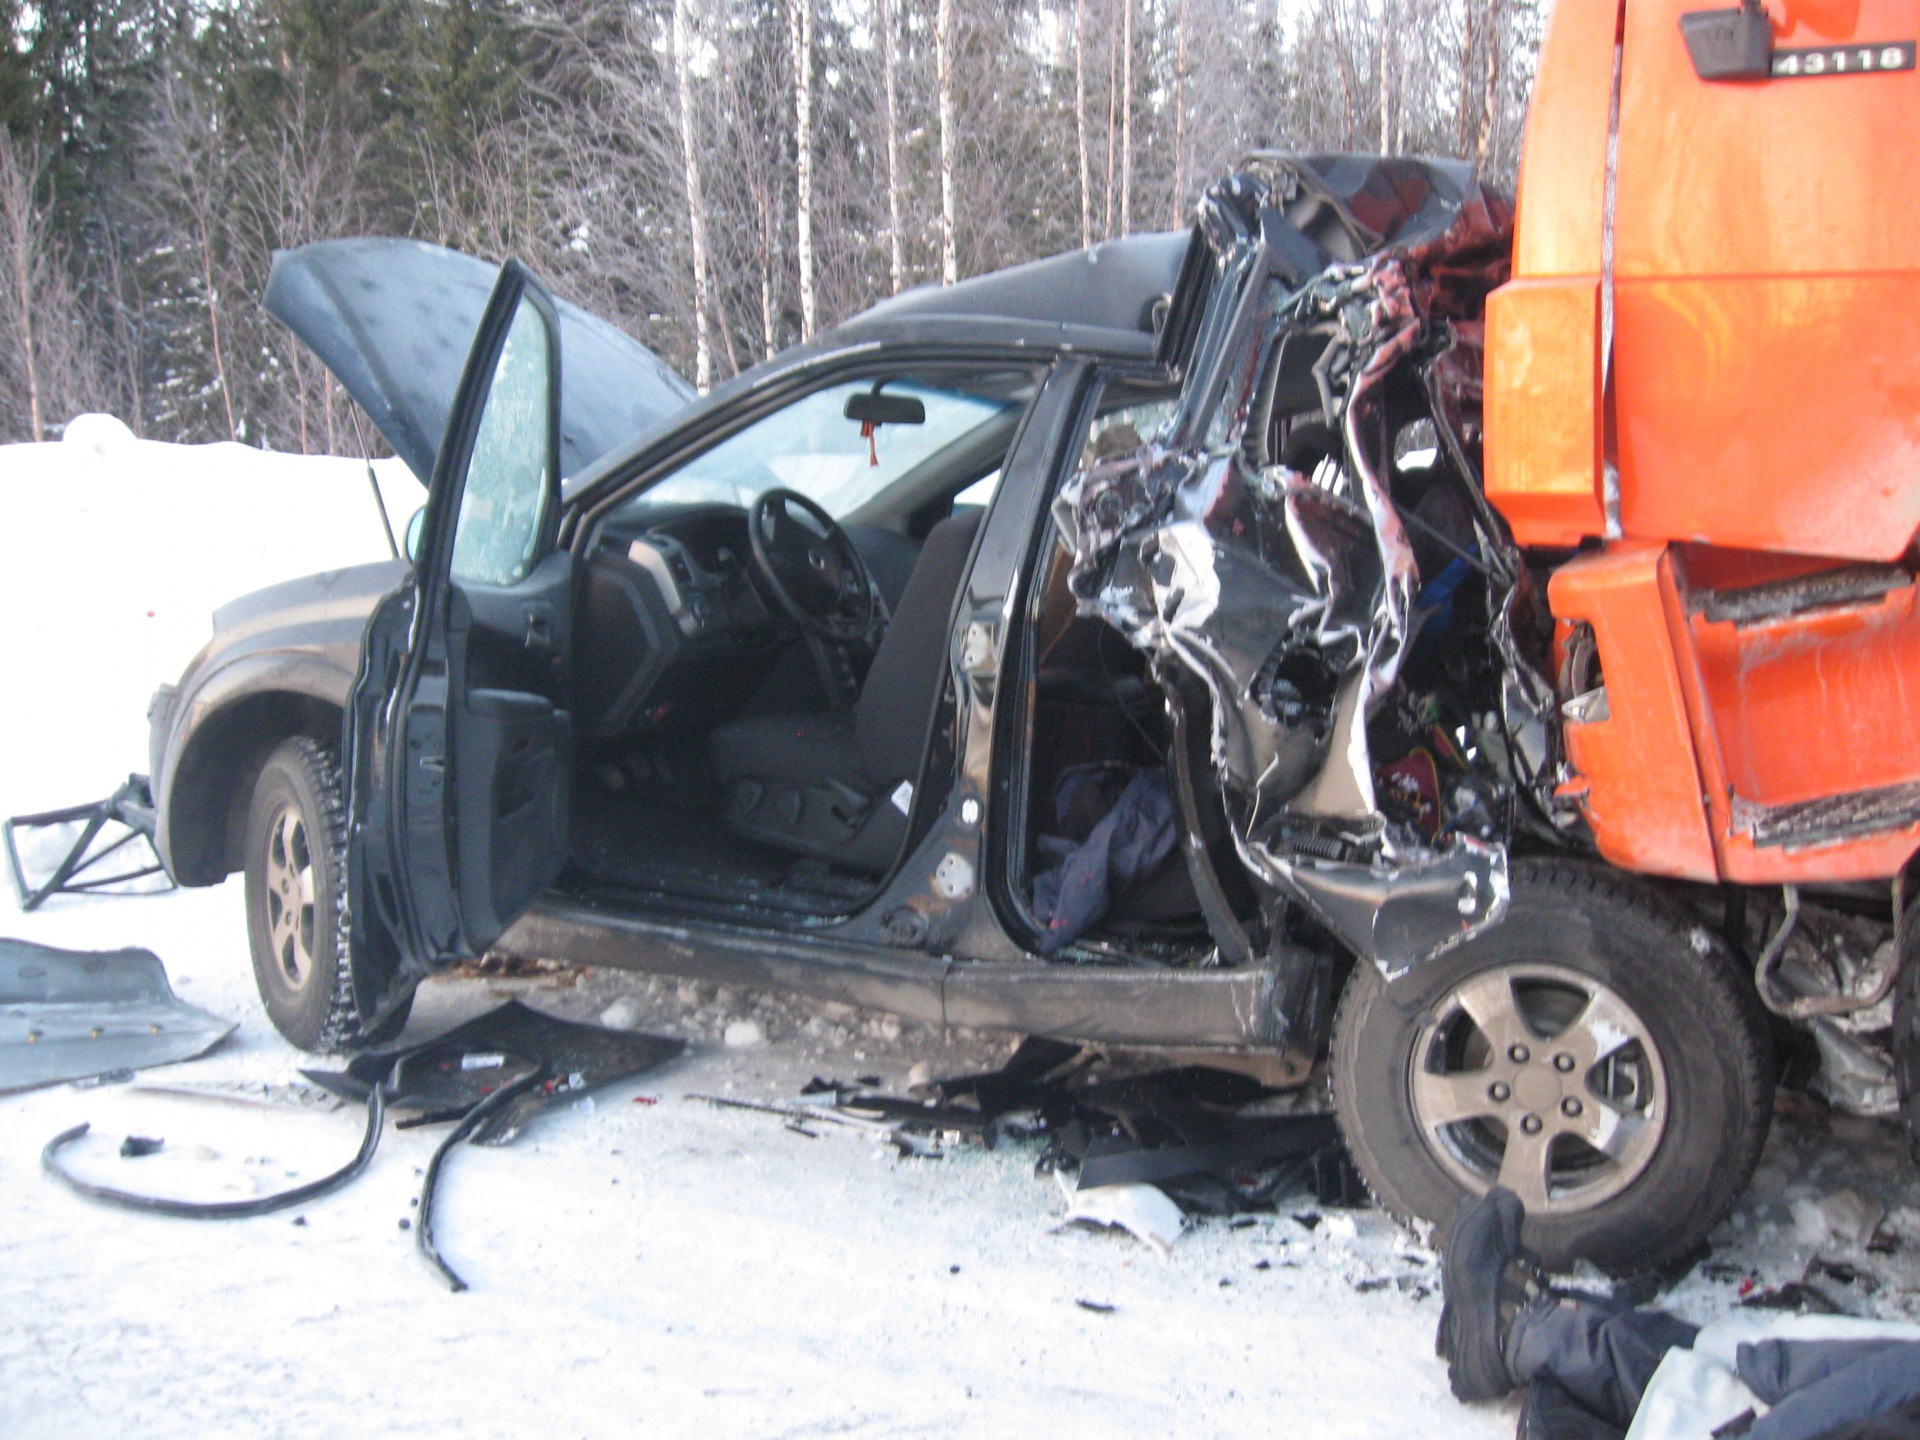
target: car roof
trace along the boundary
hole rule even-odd
[[[926,285],[890,298],[799,345],[793,346],[721,383],[683,411],[666,417],[565,481],[569,501],[595,486],[671,434],[698,422],[698,417],[729,407],[743,394],[773,386],[794,373],[857,351],[877,355],[890,348],[945,347],[1080,353],[1143,364],[1154,361],[1156,310],[1170,299],[1192,236],[1187,230],[1139,234],[990,273],[949,286]]]

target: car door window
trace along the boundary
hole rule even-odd
[[[549,423],[553,362],[547,325],[531,301],[522,297],[496,364],[492,385],[478,425],[459,511],[451,573],[456,582],[511,586],[525,577],[535,559],[553,481],[548,471],[554,448]]]

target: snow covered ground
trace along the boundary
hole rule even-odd
[[[511,994],[554,1013],[687,1036],[684,1060],[541,1119],[510,1148],[460,1151],[444,1176],[437,1216],[443,1250],[474,1288],[453,1296],[424,1269],[403,1226],[439,1130],[390,1132],[366,1176],[302,1211],[238,1222],[198,1223],[126,1214],[84,1202],[38,1173],[39,1146],[70,1123],[94,1122],[73,1160],[93,1174],[215,1199],[263,1192],[335,1167],[358,1143],[358,1111],[270,1110],[106,1088],[56,1087],[0,1101],[0,1435],[12,1437],[122,1435],[1113,1435],[1492,1436],[1512,1433],[1513,1406],[1456,1406],[1431,1347],[1439,1307],[1433,1258],[1372,1211],[1199,1225],[1165,1258],[1123,1235],[1053,1230],[1064,1204],[1027,1145],[910,1161],[850,1131],[798,1135],[773,1116],[714,1109],[688,1094],[789,1099],[811,1075],[877,1074],[898,1087],[917,1063],[938,1075],[998,1063],[1010,1041],[904,1027],[892,1018],[667,980],[576,972],[531,979],[442,979],[423,988],[408,1035],[426,1036]],[[206,639],[211,608],[260,584],[387,553],[361,464],[134,442],[108,422],[87,421],[60,444],[0,449],[0,587],[6,703],[0,706],[0,815],[97,798],[145,763],[145,700]],[[1819,1282],[1862,1312],[1920,1315],[1920,1188],[1891,1128],[1805,1113],[1781,1120],[1753,1192],[1669,1302],[1701,1319],[1751,1287],[1799,1279],[1817,1253],[1863,1277]],[[213,889],[138,899],[57,900],[31,916],[0,902],[0,932],[78,949],[140,944],[162,955],[181,996],[240,1024],[213,1055],[141,1079],[291,1081],[303,1059],[271,1030],[252,988],[237,880]],[[1845,1235],[1845,1189],[1889,1213],[1873,1250]],[[397,531],[421,494],[403,469],[382,473]],[[166,1138],[161,1156],[121,1161],[116,1146],[129,1132]],[[751,1019],[766,1043],[729,1049],[727,1026]]]

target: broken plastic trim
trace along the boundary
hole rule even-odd
[[[416,1226],[416,1248],[429,1265],[445,1280],[454,1294],[466,1291],[470,1287],[439,1255],[433,1234],[432,1209],[440,1171],[449,1153],[496,1113],[548,1077],[549,1069],[545,1063],[539,1063],[527,1072],[471,1107],[435,1150],[427,1165],[418,1202]]]
[[[140,1194],[82,1179],[65,1168],[58,1155],[64,1147],[88,1134],[91,1126],[86,1121],[57,1134],[42,1148],[41,1168],[81,1196],[128,1209],[179,1218],[215,1220],[249,1218],[273,1213],[327,1195],[347,1184],[366,1168],[379,1145],[386,1108],[382,1087],[375,1086],[367,1098],[367,1125],[358,1151],[345,1166],[319,1179],[275,1194],[236,1201],[200,1202]]]

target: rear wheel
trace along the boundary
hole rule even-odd
[[[410,1009],[410,999],[385,1019],[374,1034],[362,1034],[361,1017],[352,992],[346,913],[345,816],[340,774],[332,749],[308,737],[294,737],[281,744],[269,757],[256,779],[246,829],[245,884],[250,945],[258,989],[271,1021],[284,1037],[303,1050],[326,1053],[374,1043],[399,1033]]]
[[[1693,1249],[1728,1210],[1751,1174],[1771,1116],[1772,1082],[1764,1015],[1721,941],[1630,880],[1596,866],[1563,861],[1520,861],[1512,868],[1512,902],[1502,923],[1388,985],[1371,964],[1356,965],[1335,1022],[1332,1069],[1336,1104],[1352,1157],[1380,1201],[1399,1216],[1449,1224],[1462,1197],[1501,1184],[1520,1195],[1527,1208],[1525,1241],[1555,1267],[1581,1257],[1614,1271],[1653,1267]]]

